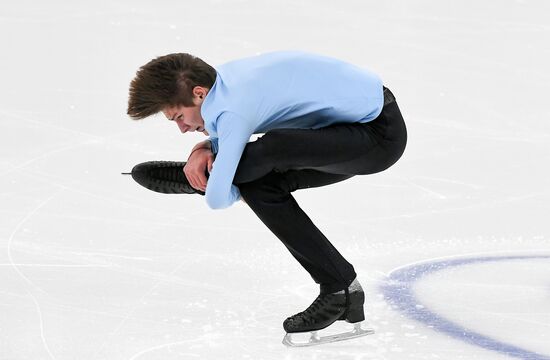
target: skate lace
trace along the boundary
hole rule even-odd
[[[164,181],[168,181],[181,182],[184,178],[184,173],[182,168],[178,167],[171,166],[169,167],[160,167],[152,170],[152,177],[158,180]]]
[[[307,323],[314,319],[314,315],[316,314],[319,309],[327,304],[327,297],[325,296],[319,295],[309,307],[305,310],[299,313],[294,315],[291,317],[292,321],[302,320],[302,321]]]

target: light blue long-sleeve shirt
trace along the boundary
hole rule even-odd
[[[202,104],[201,113],[216,157],[207,184],[205,197],[209,208],[219,209],[228,207],[240,198],[239,189],[232,182],[243,151],[252,134],[263,133],[275,128],[292,128],[315,129],[338,123],[368,122],[376,118],[381,112],[383,105],[383,89],[381,79],[371,71],[330,57],[296,51],[277,51],[229,62],[216,67],[217,75],[215,82]]]

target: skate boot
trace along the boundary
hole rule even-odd
[[[290,346],[307,346],[343,340],[371,334],[375,331],[371,329],[362,329],[360,322],[365,319],[363,306],[365,299],[364,293],[356,278],[348,288],[339,292],[326,294],[320,294],[307,309],[286,319],[283,323],[284,330],[287,332],[283,340],[283,344]],[[338,320],[345,320],[346,322],[354,324],[354,329],[351,331],[334,335],[319,337],[318,330],[324,329]],[[305,342],[295,342],[290,334],[311,332],[311,338]]]
[[[189,183],[183,171],[186,162],[164,161],[150,161],[138,164],[132,169],[131,173],[124,174],[130,174],[135,181],[146,188],[153,191],[166,194],[192,194],[197,193],[205,196],[204,192],[193,188]],[[209,172],[205,172],[207,179],[209,176]]]

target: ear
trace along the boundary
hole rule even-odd
[[[209,90],[209,89],[204,87],[198,86],[196,86],[193,88],[194,102],[197,106],[198,105],[202,104]]]

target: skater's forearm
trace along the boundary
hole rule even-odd
[[[210,208],[215,209],[222,209],[228,207],[240,198],[240,193],[238,188],[232,182],[242,154],[244,149],[254,130],[254,124],[249,121],[245,118],[230,112],[226,112],[218,118],[217,129],[219,137],[218,150],[212,171],[209,178],[205,199]]]

